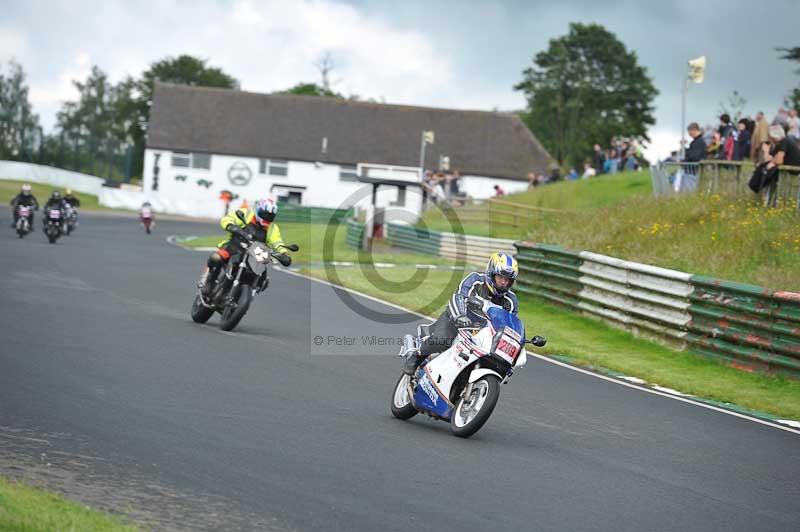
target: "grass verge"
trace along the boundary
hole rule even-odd
[[[658,344],[635,337],[629,333],[612,328],[601,322],[575,314],[542,301],[525,298],[520,305],[520,316],[526,325],[528,335],[541,334],[548,338],[548,347],[537,351],[544,354],[569,356],[572,362],[585,367],[610,370],[643,379],[649,382],[715,401],[737,405],[750,410],[788,419],[800,420],[800,381],[744,372],[701,357],[690,352],[676,352]],[[347,287],[397,304],[415,311],[437,315],[462,278],[460,274],[453,279],[450,271],[429,271],[424,281],[412,290],[395,293],[392,287],[410,278],[418,269],[411,267],[399,267],[380,271],[383,280],[368,279],[359,268],[337,270],[340,283]],[[303,273],[329,281],[323,268],[302,268]]]
[[[286,223],[279,223],[282,237],[285,243],[296,243],[300,246],[300,250],[292,255],[294,263],[304,263],[341,261],[362,263],[381,262],[397,264],[419,264],[452,265],[454,261],[444,258],[428,255],[405,253],[387,245],[376,245],[372,253],[358,251],[346,245],[346,229],[343,224],[331,233],[332,243],[329,250],[325,249],[327,226],[322,224]],[[220,228],[220,233],[216,235],[205,235],[182,243],[191,247],[215,247],[226,238],[226,234]]]
[[[0,201],[7,206],[20,191],[24,181],[4,180],[0,180]],[[45,203],[53,191],[58,189],[63,195],[66,188],[37,183],[30,183],[32,188],[32,192],[41,206]],[[80,210],[118,210],[105,207],[99,205],[97,196],[78,192],[73,193],[81,201]]]
[[[770,210],[760,206],[755,195],[732,196],[691,194],[667,199],[652,198],[649,172],[637,172],[554,184],[504,198],[510,202],[553,209],[570,209],[562,212],[537,212],[535,219],[524,227],[515,227],[464,222],[465,233],[527,240],[600,253],[624,259],[691,273],[751,284],[774,290],[800,291],[800,219],[795,202],[786,202]],[[423,220],[426,226],[442,230],[451,230],[441,211],[434,209],[425,213]],[[469,221],[475,217],[475,206],[455,211]]]
[[[106,531],[132,532],[138,530],[136,527],[126,524],[120,518],[89,509],[84,506],[67,500],[57,495],[0,476],[0,531],[23,532],[79,531],[83,532]]]

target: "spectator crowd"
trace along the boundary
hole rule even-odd
[[[797,110],[780,108],[770,123],[762,111],[757,112],[754,119],[744,117],[739,119],[734,126],[728,114],[719,115],[719,123],[716,128],[710,125],[701,129],[698,123],[692,121],[687,128],[691,141],[684,155],[684,162],[697,162],[704,160],[751,161],[757,165],[774,161],[774,165],[800,166],[800,120]],[[677,152],[673,152],[667,161],[677,162],[679,158]]]

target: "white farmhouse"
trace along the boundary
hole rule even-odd
[[[326,207],[364,206],[372,201],[373,185],[358,180],[387,180],[377,188],[377,206],[394,206],[418,215],[422,205],[419,186],[421,141],[423,131],[434,131],[435,142],[426,146],[424,168],[437,168],[441,157],[449,157],[450,167],[461,172],[460,191],[474,198],[491,197],[497,184],[508,193],[526,189],[529,171],[542,172],[549,162],[548,154],[516,115],[505,113],[441,109],[352,101],[338,98],[254,93],[244,91],[157,83],[154,91],[145,155],[143,185],[145,193],[167,202],[198,205],[198,211],[218,210],[220,193],[225,189],[248,201],[266,196],[304,205]]]

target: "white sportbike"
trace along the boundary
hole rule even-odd
[[[539,335],[526,341],[524,326],[519,318],[502,307],[474,295],[467,302],[468,308],[477,314],[486,316],[486,324],[479,327],[460,328],[452,346],[439,354],[435,354],[422,362],[414,375],[401,375],[392,394],[391,409],[393,416],[406,420],[419,413],[449,422],[453,435],[466,438],[474,434],[486,423],[497,403],[501,384],[508,382],[515,368],[523,367],[527,361],[525,343],[543,347],[547,340]],[[418,336],[406,335],[400,357],[412,350],[416,350],[430,333],[430,324],[418,326]]]

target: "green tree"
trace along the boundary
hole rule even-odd
[[[133,80],[127,79],[115,85],[110,82],[107,75],[98,66],[94,66],[85,81],[72,81],[78,92],[78,100],[65,102],[57,116],[58,136],[60,141],[68,144],[68,156],[61,163],[76,169],[99,175],[105,175],[110,178],[121,177],[122,171],[121,159],[125,156],[125,150],[131,139],[130,111],[133,99],[132,90]],[[113,168],[117,168],[117,175],[113,175]]]
[[[523,71],[523,80],[513,88],[524,93],[528,101],[528,108],[523,118],[534,133],[561,165],[567,162],[578,167],[591,153],[593,143],[607,145],[613,136],[621,135],[649,140],[647,128],[655,123],[653,101],[658,92],[644,67],[639,66],[635,52],[629,50],[610,32],[600,25],[572,23],[567,35],[551,40],[547,50],[537,53],[533,60],[534,65]]]
[[[314,83],[300,83],[280,93],[308,96],[318,96],[329,97],[344,98],[344,96],[329,89],[323,87]]]
[[[14,61],[9,61],[6,73],[0,68],[0,159],[14,159],[33,160],[33,153],[39,148],[43,141],[41,130],[37,115],[32,112],[32,108],[28,98],[29,89],[26,83],[25,76],[22,66]]]
[[[776,50],[784,54],[779,58],[786,60],[792,61],[800,63],[800,46],[796,47],[790,48],[777,48]],[[796,86],[787,97],[787,105],[796,110],[800,109],[800,85]],[[800,67],[794,72],[800,75]]]

